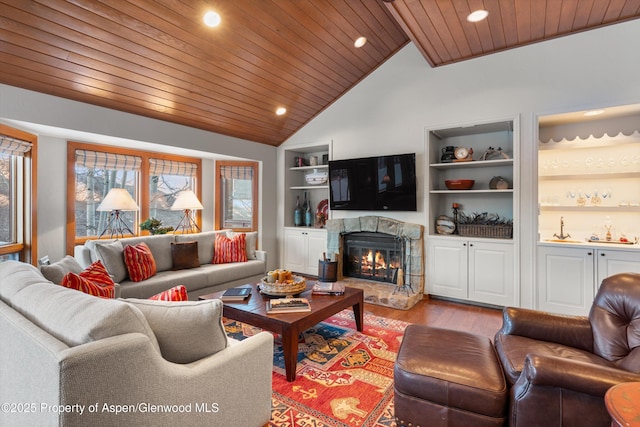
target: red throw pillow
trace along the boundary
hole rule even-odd
[[[244,233],[240,234],[236,234],[232,239],[219,232],[216,236],[214,244],[214,257],[212,263],[215,264],[235,262],[247,262],[246,247],[246,236]]]
[[[183,285],[179,285],[172,288],[157,294],[147,299],[150,300],[165,301],[188,301],[188,298],[186,289]]]
[[[124,247],[124,259],[128,272],[130,280],[136,282],[144,280],[155,275],[157,270],[156,263],[149,247],[144,243],[140,243],[136,245],[129,245]]]
[[[88,279],[92,282],[108,286],[110,285],[114,285],[114,282],[108,272],[106,268],[99,259],[93,263],[89,267],[79,274],[82,277]]]
[[[81,273],[77,274],[71,272],[65,275],[62,280],[61,285],[69,288],[78,290],[88,294],[104,298],[114,298],[115,294],[115,285],[102,263],[98,260],[92,264],[85,270]]]

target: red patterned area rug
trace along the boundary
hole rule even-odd
[[[281,342],[277,335],[275,340],[271,426],[282,427],[392,427],[396,425],[393,416],[393,367],[398,349],[407,323],[364,313],[364,332],[357,332],[352,310],[344,310],[304,332],[300,337],[296,381],[286,382]],[[257,333],[261,329],[231,320],[225,320],[225,327],[229,336],[239,340]]]

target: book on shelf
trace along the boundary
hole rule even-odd
[[[307,312],[311,311],[311,307],[309,301],[305,298],[283,298],[279,299],[271,299],[266,302],[266,308],[267,314],[282,313],[286,313]]]
[[[345,287],[344,283],[336,282],[323,282],[319,281],[313,284],[312,290],[312,294],[319,295],[343,295],[345,292]]]
[[[230,288],[226,290],[220,298],[223,301],[242,301],[247,299],[251,294],[252,287],[233,287],[235,288]]]

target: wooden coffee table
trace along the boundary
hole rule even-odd
[[[311,311],[302,313],[266,314],[266,303],[271,297],[260,294],[255,285],[244,285],[253,287],[252,294],[247,300],[240,302],[224,302],[223,311],[224,317],[249,324],[265,330],[280,334],[282,338],[285,364],[286,377],[289,382],[295,381],[298,349],[298,337],[300,333],[333,315],[347,308],[352,307],[358,332],[363,330],[363,316],[364,306],[362,290],[347,287],[343,296],[312,295],[310,284],[300,296],[309,300],[311,307]],[[202,299],[217,299],[225,292],[221,291],[199,297]]]

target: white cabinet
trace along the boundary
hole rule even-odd
[[[539,245],[538,250],[538,309],[562,314],[575,315],[587,315],[591,307],[596,292],[603,279],[614,274],[625,272],[640,272],[640,250],[619,250],[608,248],[597,248],[585,245],[578,247],[572,247],[568,245]]]
[[[284,235],[284,253],[283,268],[294,272],[307,274],[317,276],[318,272],[318,261],[323,258],[323,252],[326,252],[327,237],[326,230],[322,229],[300,228],[285,228]]]
[[[512,242],[495,242],[488,239],[466,239],[453,237],[445,238],[431,237],[428,243],[429,255],[428,285],[430,294],[501,306],[516,305],[515,290],[516,283],[514,275],[514,251]]]

